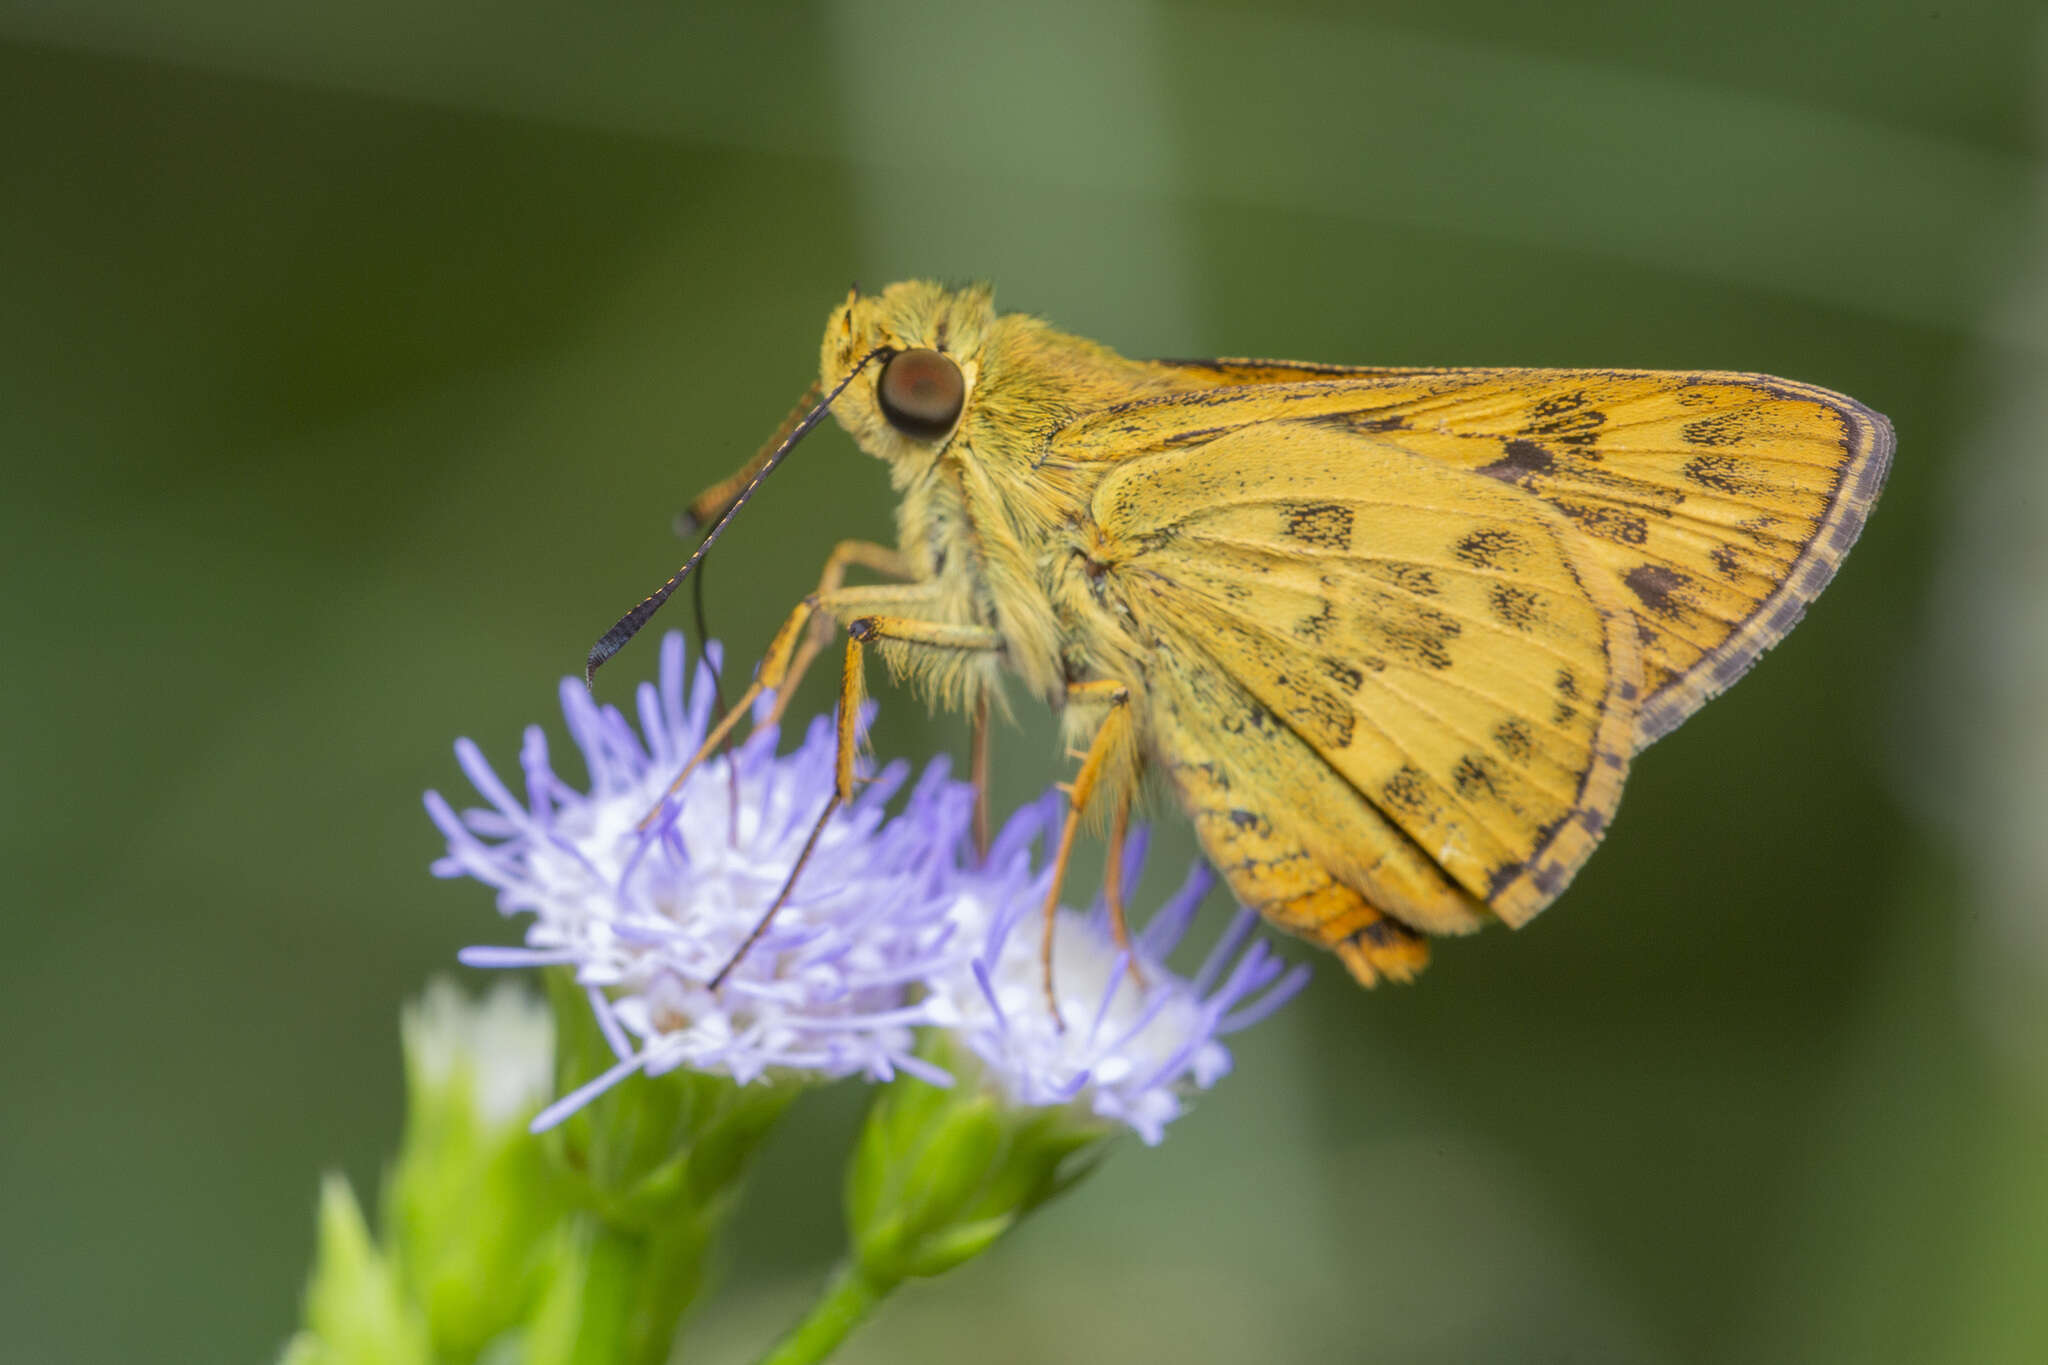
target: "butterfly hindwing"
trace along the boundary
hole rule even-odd
[[[1558,893],[1604,832],[1628,765],[1640,688],[1633,616],[1610,575],[1587,561],[1580,534],[1552,506],[1514,486],[1462,473],[1327,424],[1280,421],[1249,425],[1124,462],[1098,485],[1092,507],[1108,577],[1133,621],[1167,655],[1151,680],[1162,718],[1154,739],[1169,769],[1179,760],[1220,764],[1241,805],[1275,825],[1344,883],[1420,930],[1462,932],[1482,903],[1513,924],[1526,921]]]

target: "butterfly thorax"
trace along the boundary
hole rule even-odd
[[[1069,684],[1114,675],[1134,654],[1091,587],[1088,502],[1106,467],[1048,460],[1053,435],[1077,416],[1187,383],[1170,367],[1130,361],[1093,342],[1062,333],[1027,315],[996,316],[984,290],[950,291],[919,281],[848,301],[828,325],[822,368],[823,382],[832,386],[875,347],[935,349],[954,358],[967,378],[968,393],[959,421],[943,440],[918,440],[890,426],[868,386],[854,382],[835,406],[835,414],[865,451],[886,461],[898,496],[898,547],[938,594],[940,619],[995,628],[1005,640],[1004,658],[987,662],[989,685],[1006,666],[1034,693],[1059,706]]]

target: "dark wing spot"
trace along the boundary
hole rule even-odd
[[[1320,604],[1316,612],[1297,621],[1293,628],[1295,635],[1312,643],[1321,643],[1326,639],[1335,622],[1335,609],[1332,603],[1326,601]]]
[[[1271,834],[1271,824],[1262,816],[1255,812],[1243,809],[1233,808],[1227,812],[1227,817],[1231,824],[1239,829],[1248,830],[1261,837]]]
[[[1394,585],[1411,594],[1419,596],[1437,596],[1441,588],[1434,571],[1423,565],[1404,562],[1387,565],[1386,576]]]
[[[1347,550],[1351,547],[1354,517],[1353,510],[1343,504],[1295,504],[1282,509],[1284,535],[1301,543],[1323,549]]]
[[[1578,715],[1576,707],[1567,702],[1559,701],[1554,708],[1552,720],[1554,725],[1561,726],[1569,725],[1575,721]]]
[[[1405,660],[1441,670],[1453,666],[1447,643],[1462,634],[1462,624],[1458,619],[1433,609],[1422,609],[1410,616],[1404,615],[1383,623],[1381,633],[1390,652]]]
[[[1770,529],[1777,524],[1777,518],[1768,514],[1760,514],[1755,517],[1736,522],[1738,528],[1750,533],[1751,539],[1762,549],[1769,550],[1773,548],[1772,543],[1774,536]]]
[[[1672,617],[1679,615],[1686,604],[1676,594],[1690,581],[1687,576],[1667,566],[1659,564],[1646,564],[1637,567],[1624,576],[1624,582],[1649,610],[1661,616]]]
[[[1471,753],[1459,757],[1450,774],[1454,788],[1461,797],[1471,798],[1482,797],[1497,798],[1500,794],[1498,769],[1491,759],[1483,754]]]
[[[1681,427],[1681,438],[1689,444],[1708,447],[1723,447],[1738,444],[1749,439],[1750,414],[1743,410],[1725,411],[1691,421]]]
[[[1531,728],[1526,720],[1518,718],[1511,718],[1500,723],[1492,733],[1496,745],[1509,760],[1516,763],[1525,763],[1533,756],[1533,740]]]
[[[1490,592],[1490,604],[1493,615],[1504,624],[1525,631],[1543,619],[1541,598],[1535,591],[1505,582],[1498,582],[1492,585]]]
[[[1524,870],[1525,864],[1510,862],[1501,864],[1490,872],[1486,896],[1489,901],[1497,897],[1504,889],[1521,875]]]
[[[1262,706],[1254,705],[1243,710],[1227,713],[1217,722],[1226,733],[1236,735],[1249,732],[1262,733],[1272,728],[1276,722],[1271,712]]]
[[[1765,490],[1758,481],[1745,476],[1745,462],[1736,457],[1727,455],[1701,455],[1689,460],[1683,468],[1683,476],[1692,483],[1717,492],[1739,497],[1754,496]]]
[[[1482,467],[1476,472],[1525,487],[1532,485],[1535,476],[1551,474],[1555,468],[1555,459],[1549,452],[1535,442],[1520,438],[1506,440],[1502,457],[1491,464]]]
[[[1397,921],[1387,918],[1382,918],[1371,921],[1359,929],[1352,937],[1365,939],[1374,947],[1384,949],[1415,941],[1420,936]]]
[[[1325,428],[1359,434],[1380,433],[1405,429],[1408,424],[1405,417],[1386,409],[1371,409],[1357,412],[1338,413],[1307,419],[1306,423]]]
[[[1387,805],[1394,809],[1419,815],[1431,808],[1432,802],[1426,775],[1414,766],[1404,765],[1385,781],[1380,792]]]
[[[1554,685],[1559,696],[1569,699],[1576,699],[1579,695],[1577,680],[1570,670],[1561,668],[1557,672]]]
[[[1591,535],[1616,543],[1632,546],[1641,546],[1647,540],[1647,523],[1642,515],[1607,505],[1574,503],[1561,499],[1552,499],[1554,505],[1569,516]]]
[[[1722,545],[1715,547],[1709,556],[1717,572],[1731,579],[1737,577],[1742,571],[1740,556],[1732,546]]]
[[[1416,641],[1416,658],[1426,666],[1440,671],[1449,669],[1453,662],[1442,637],[1418,637]]]
[[[1514,532],[1500,528],[1484,528],[1466,535],[1451,548],[1455,558],[1475,568],[1493,569],[1506,567],[1526,554],[1526,546]]]
[[[1318,686],[1303,690],[1301,704],[1291,709],[1290,717],[1318,748],[1326,750],[1339,750],[1349,746],[1354,733],[1355,719],[1348,703]]]
[[[1545,398],[1531,407],[1528,434],[1553,443],[1585,447],[1595,443],[1599,430],[1607,420],[1606,414],[1590,406],[1588,395],[1581,390]]]
[[[1330,678],[1347,692],[1356,692],[1363,682],[1363,673],[1359,668],[1336,659],[1326,659],[1323,663],[1324,671]]]

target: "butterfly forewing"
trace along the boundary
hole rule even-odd
[[[1061,458],[1089,461],[1205,443],[1238,428],[1281,421],[1331,429],[1530,493],[1559,511],[1580,534],[1587,554],[1620,583],[1638,626],[1644,691],[1635,746],[1663,735],[1736,678],[1795,623],[1852,544],[1881,486],[1891,456],[1892,432],[1881,416],[1829,390],[1756,375],[1641,371],[1495,370],[1356,370],[1255,361],[1188,362],[1184,370],[1223,386],[1133,402],[1069,425],[1054,447]]]

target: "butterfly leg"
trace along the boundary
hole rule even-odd
[[[1115,802],[1112,825],[1120,831],[1125,822],[1135,777],[1135,733],[1130,706],[1130,688],[1119,681],[1106,680],[1068,685],[1067,702],[1106,705],[1108,709],[1085,754],[1073,783],[1068,786],[1069,807],[1055,856],[1052,878],[1044,905],[1041,953],[1046,1001],[1056,1025],[1064,1027],[1054,988],[1052,957],[1057,908],[1064,878],[1082,818],[1112,762],[1118,766],[1109,776]],[[1119,927],[1119,941],[1128,947],[1128,931],[1123,931],[1120,884],[1112,908],[1113,923]],[[1111,849],[1111,864],[1120,883],[1121,849]]]
[[[857,616],[847,624],[848,636],[836,715],[836,746],[833,790],[777,894],[738,948],[711,980],[710,987],[716,990],[764,933],[789,896],[832,814],[853,797],[859,739],[859,712],[865,693],[864,679],[865,647],[870,643],[885,640],[904,645],[940,649],[986,651],[1000,648],[1001,636],[986,627],[954,625],[896,616]],[[855,589],[817,595],[818,610],[843,609],[861,590]],[[792,616],[800,629],[804,618]]]
[[[978,861],[986,861],[991,845],[990,788],[990,705],[988,691],[984,688],[977,692],[974,704],[970,743],[970,781],[974,792],[973,835]]]
[[[850,567],[861,567],[900,580],[914,579],[916,574],[906,557],[896,550],[874,542],[851,539],[839,541],[827,558],[813,598],[839,592]],[[833,638],[832,620],[821,612],[812,611],[810,630],[804,637],[794,660],[787,666],[783,682],[775,688],[775,702],[765,724],[778,725],[814,659]],[[694,499],[685,518],[698,518],[698,506],[744,484],[752,465]],[[735,813],[732,827],[737,833],[738,779],[736,769],[729,769],[731,800]],[[702,570],[694,585],[697,592],[699,635],[709,638],[702,620]],[[724,508],[719,506],[700,519],[716,518]],[[717,699],[721,708],[725,707],[722,688]],[[697,760],[709,756],[710,749]]]
[[[850,564],[882,561],[895,552],[867,542],[843,541],[828,558],[820,587],[796,606],[773,637],[747,688],[709,733],[655,805],[639,823],[644,830],[703,761],[718,751],[763,692],[776,692],[778,701],[769,721],[775,723],[818,651],[808,646],[807,628],[817,619],[827,620],[878,608],[909,611],[938,602],[936,585],[918,584],[847,588],[836,586]]]
[[[820,598],[839,593],[849,568],[860,567],[900,581],[915,579],[917,575],[907,558],[898,551],[874,542],[848,539],[839,542],[828,556],[819,583],[811,596]],[[779,687],[768,724],[779,724],[802,679],[815,659],[831,641],[835,633],[833,619],[823,612],[814,612],[811,627],[788,670],[784,684]]]
[[[1104,897],[1115,943],[1125,954],[1127,972],[1136,988],[1143,990],[1147,985],[1129,930],[1125,909],[1123,878],[1131,799],[1128,792],[1114,805],[1105,852]]]

